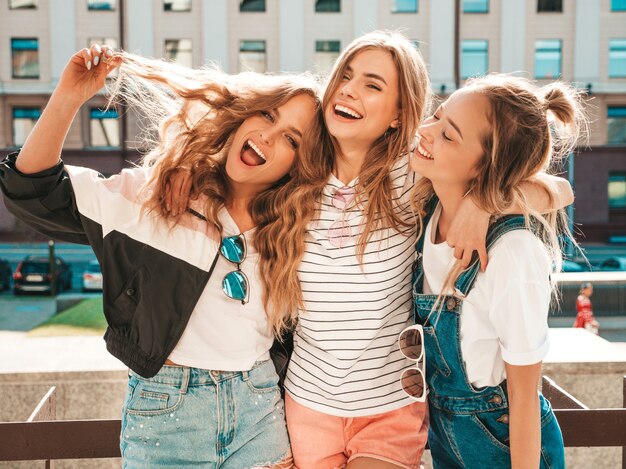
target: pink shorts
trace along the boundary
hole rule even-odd
[[[396,410],[370,416],[347,418],[333,416],[310,409],[296,402],[287,394],[285,398],[285,407],[287,423],[295,465],[299,469],[320,469],[343,468],[347,462],[359,457],[366,457],[391,463],[407,469],[419,468],[422,455],[427,441],[428,427],[427,404],[417,402]]]

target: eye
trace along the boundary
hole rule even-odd
[[[445,131],[442,131],[442,135],[444,139],[448,141],[452,141],[453,140],[446,135]]]
[[[438,121],[440,120],[440,118],[436,113],[434,114],[433,114],[432,118]]]
[[[348,74],[344,74],[342,77],[342,81],[346,81],[350,80],[350,76]]]
[[[274,117],[271,112],[265,111],[261,111],[261,115],[268,120],[268,121],[273,122],[275,121]]]
[[[381,91],[382,89],[381,87],[375,84],[368,84],[367,87],[371,89],[378,90],[376,91]]]
[[[290,145],[294,150],[298,148],[298,143],[295,138],[294,138],[290,135],[287,134],[286,137]]]

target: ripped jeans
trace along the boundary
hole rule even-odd
[[[278,386],[278,378],[272,360],[256,363],[251,370],[243,372],[223,372],[176,366],[164,366],[154,378],[146,379],[130,371],[123,412],[120,445],[124,468],[167,468],[192,466],[206,468],[236,469],[274,466],[282,462],[292,460],[284,412],[284,404]]]

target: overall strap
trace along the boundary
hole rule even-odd
[[[489,227],[486,242],[487,253],[492,247],[498,239],[508,232],[522,229],[533,229],[532,220],[530,228],[526,224],[525,218],[520,215],[510,215],[499,219]],[[480,268],[479,259],[475,259],[473,263],[460,275],[455,284],[456,293],[461,295],[465,298],[473,286]]]
[[[416,254],[417,254],[415,262],[413,266],[412,284],[414,293],[422,293],[422,287],[423,277],[422,273],[423,267],[421,262],[427,227],[430,220],[433,215],[438,204],[438,199],[434,194],[425,207],[425,214],[422,220],[422,227],[420,236],[416,243]]]

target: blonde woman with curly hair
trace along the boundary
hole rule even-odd
[[[415,204],[420,218],[419,257],[414,280],[416,322],[423,327],[423,337],[415,327],[404,332],[400,341],[408,354],[419,354],[424,345],[430,421],[429,444],[435,468],[457,468],[468,467],[565,468],[562,436],[550,404],[537,390],[541,376],[541,363],[549,348],[547,319],[552,289],[550,274],[560,271],[561,260],[558,233],[569,235],[562,211],[552,211],[544,215],[531,208],[519,188],[519,183],[549,169],[551,164],[574,149],[585,122],[578,93],[566,84],[554,83],[540,88],[528,80],[505,75],[493,75],[468,81],[465,87],[451,95],[419,129],[419,143],[411,157],[411,167],[424,177],[415,187]],[[444,241],[453,218],[468,190],[480,207],[489,212],[503,213],[515,205],[523,215],[500,217],[491,224],[487,238],[489,264],[483,273],[475,264],[464,270]],[[409,391],[423,389],[424,376],[419,371],[404,374],[404,385]]]
[[[121,451],[124,467],[186,467],[193,465],[218,468],[287,467],[293,466],[277,372],[269,356],[274,338],[293,323],[293,316],[281,307],[280,286],[264,275],[266,261],[282,254],[265,234],[282,208],[277,196],[296,170],[303,141],[319,139],[319,100],[316,82],[303,76],[268,77],[256,74],[229,76],[214,70],[191,70],[114,51],[98,45],[77,52],[69,61],[44,112],[19,153],[11,155],[0,165],[0,183],[10,211],[43,233],[67,241],[91,244],[102,267],[104,312],[108,323],[105,339],[109,351],[131,368],[122,422]],[[159,137],[142,165],[107,178],[90,169],[67,165],[60,160],[63,142],[76,113],[104,84],[108,73],[121,65],[116,96],[134,105]],[[175,214],[166,195],[170,175],[180,166],[194,169],[195,201],[187,211]]]

